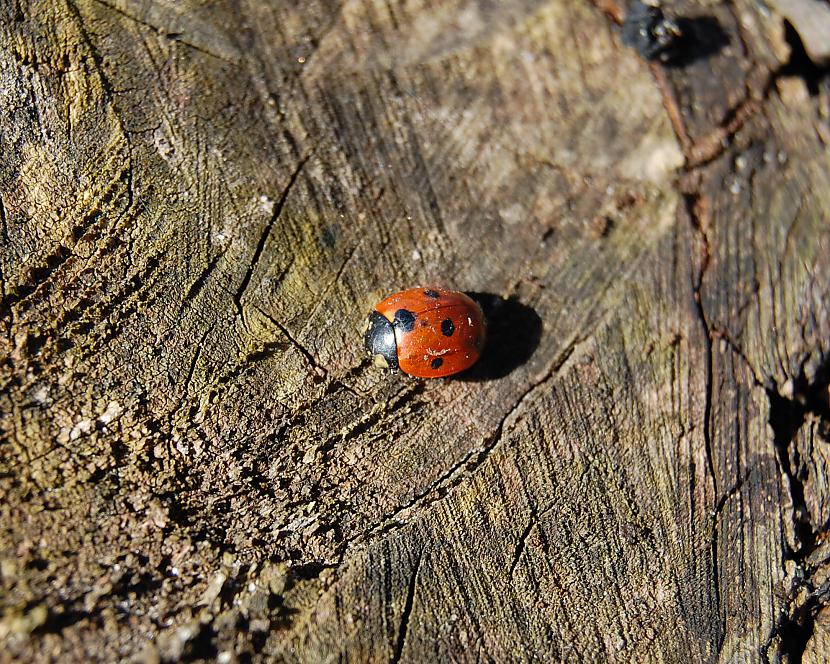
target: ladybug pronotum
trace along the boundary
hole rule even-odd
[[[366,321],[364,343],[376,366],[393,370],[399,369],[412,376],[428,378],[445,377],[462,371],[473,365],[479,358],[486,339],[486,322],[480,306],[464,293],[431,286],[408,289],[394,294],[379,302]]]

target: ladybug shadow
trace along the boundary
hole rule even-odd
[[[533,309],[513,298],[504,298],[495,294],[478,292],[465,293],[481,306],[487,322],[487,340],[481,357],[476,364],[458,376],[457,380],[476,382],[488,381],[503,378],[528,361],[532,356],[539,344],[542,330],[542,320]]]

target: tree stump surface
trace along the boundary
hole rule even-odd
[[[401,2],[312,0],[298,4],[249,0],[9,0],[0,4],[0,219],[2,235],[0,413],[0,659],[21,661],[488,662],[557,661],[820,662],[830,639],[830,404],[830,78],[808,60],[791,25],[756,1],[670,3],[691,38],[682,62],[652,65],[621,43],[616,3],[561,0]],[[465,377],[432,381],[382,374],[363,355],[359,329],[375,301],[417,283],[477,292],[490,316],[491,338],[483,361]]]

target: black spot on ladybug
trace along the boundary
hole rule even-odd
[[[439,299],[440,295],[437,291],[430,289],[424,289],[424,294],[428,297],[435,299]]]
[[[394,324],[400,327],[404,332],[410,332],[414,329],[416,317],[414,313],[405,309],[400,309],[395,312],[394,319]]]
[[[440,368],[443,364],[443,359],[439,357],[432,360],[431,365],[432,369],[436,370]]]
[[[451,319],[444,319],[441,324],[441,330],[443,335],[448,337],[452,336],[455,330],[455,327]]]

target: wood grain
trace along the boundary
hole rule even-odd
[[[794,662],[820,655],[829,598],[830,256],[830,77],[793,66],[781,19],[750,1],[672,3],[672,12],[720,35],[716,44],[697,42],[678,67],[654,67],[623,46],[608,3],[520,0],[501,3],[449,2],[73,0],[14,0],[0,5],[0,189],[2,321],[0,340],[0,631],[5,659],[21,661],[585,661]],[[492,337],[481,366],[464,379],[426,381],[380,374],[361,353],[360,326],[374,303],[390,292],[424,282],[479,293],[490,305]]]

